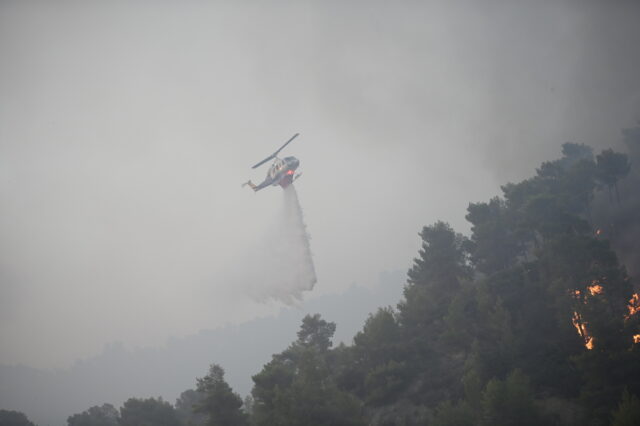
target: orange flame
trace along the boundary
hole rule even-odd
[[[589,336],[586,323],[583,321],[581,316],[578,312],[574,311],[572,318],[572,323],[576,329],[580,337],[583,339],[585,347],[589,350],[593,349],[594,345],[594,341],[593,337]],[[573,290],[571,293],[575,299],[580,300],[585,304],[587,304],[588,295],[593,296],[602,294],[604,290],[602,286],[598,280],[593,280],[590,286],[586,286],[586,291],[584,295],[580,290]],[[640,313],[640,295],[635,292],[629,300],[627,307],[629,313],[623,317],[627,320],[634,315]],[[633,335],[633,340],[635,344],[640,344],[640,334]]]
[[[592,296],[598,294],[602,294],[603,290],[603,288],[601,285],[597,284],[597,281],[594,281],[592,286],[587,287],[587,289]]]
[[[583,323],[580,315],[576,312],[573,312],[572,322],[578,333],[584,341],[585,347],[589,350],[593,349],[593,337],[589,336],[587,331],[586,324]]]
[[[604,289],[598,280],[592,280],[591,285],[586,287],[585,297],[587,294],[593,296],[603,293]],[[588,303],[586,299],[580,290],[574,290],[572,293],[575,299],[581,299],[584,304]]]
[[[629,312],[629,314],[625,316],[625,319],[629,319],[632,316],[640,312],[640,296],[636,293],[632,295],[632,296],[627,307]]]

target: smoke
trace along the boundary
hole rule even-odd
[[[276,216],[271,226],[259,243],[250,253],[250,267],[246,270],[241,272],[239,278],[252,298],[261,302],[272,300],[280,301],[290,305],[302,300],[303,292],[312,290],[317,280],[310,247],[310,238],[307,232],[303,217],[303,213],[294,184],[288,186],[283,193],[283,203]]]

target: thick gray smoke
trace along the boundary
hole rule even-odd
[[[250,296],[258,301],[277,300],[290,305],[302,300],[303,292],[312,290],[317,280],[310,247],[310,238],[303,220],[303,213],[295,187],[291,185],[284,190],[283,197],[283,205],[274,219],[274,223],[266,234],[261,242],[251,255],[250,265],[256,265],[241,273],[242,280],[248,287]]]

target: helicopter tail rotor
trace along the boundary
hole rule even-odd
[[[254,184],[253,184],[251,180],[248,181],[242,184],[242,187],[249,186],[255,191],[256,191],[257,186]]]

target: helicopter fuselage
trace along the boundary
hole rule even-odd
[[[266,179],[260,186],[266,183],[264,186],[271,185],[275,186],[279,185],[284,188],[285,188],[291,184],[293,180],[295,171],[299,165],[299,160],[296,158],[291,156],[283,159],[277,158],[276,159],[268,171]]]
[[[255,192],[269,186],[276,186],[280,185],[283,189],[287,187],[301,174],[295,175],[295,171],[299,165],[299,160],[293,156],[281,158],[283,159],[277,157],[278,153],[283,149],[300,134],[296,133],[283,145],[274,153],[264,159],[252,167],[254,169],[264,164],[271,159],[275,159],[268,171],[267,176],[263,182],[258,185],[253,184],[250,180],[242,185],[249,185]]]

